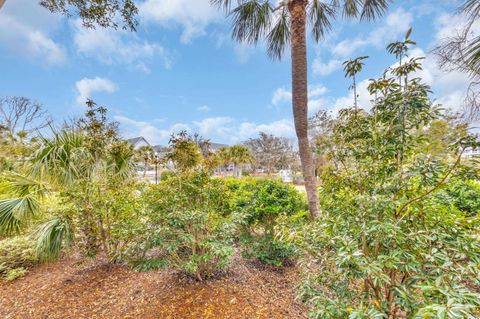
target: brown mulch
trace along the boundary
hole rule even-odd
[[[126,267],[115,265],[110,265],[100,261],[91,261],[80,263],[74,256],[57,263],[41,266],[33,270],[25,277],[9,283],[0,283],[0,318],[8,319],[12,318],[87,319],[95,318],[188,319],[219,319],[223,318],[240,319],[283,319],[306,318],[306,311],[301,302],[295,300],[295,286],[298,281],[298,275],[294,266],[277,271],[260,267],[236,257],[229,270],[216,278],[202,283],[168,270],[144,273],[135,272]]]

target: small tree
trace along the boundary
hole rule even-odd
[[[7,97],[0,99],[0,124],[5,128],[12,139],[16,137],[19,134],[23,135],[26,133],[37,131],[48,126],[51,122],[46,111],[44,109],[42,105],[25,97]]]

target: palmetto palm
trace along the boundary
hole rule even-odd
[[[21,174],[13,173],[4,176],[3,181],[0,185],[0,192],[5,195],[0,201],[0,234],[9,234],[18,231],[20,227],[36,215],[42,212],[42,204],[47,194],[54,194],[60,191],[75,190],[90,194],[94,191],[101,190],[105,181],[114,179],[121,181],[133,176],[134,168],[133,158],[134,152],[126,142],[117,142],[110,146],[107,153],[101,158],[94,157],[88,150],[89,144],[86,136],[83,131],[73,129],[54,132],[52,138],[42,140],[41,145]],[[72,222],[61,209],[53,213],[54,217],[40,226],[36,232],[37,240],[37,248],[43,258],[49,259],[57,257],[63,245],[68,245],[72,240]]]
[[[149,164],[153,162],[155,158],[155,153],[152,147],[147,145],[139,148],[136,152],[137,157],[143,162],[144,169],[143,172],[143,177],[145,177]]]
[[[220,164],[222,168],[222,173],[225,178],[226,173],[226,169],[227,167],[231,162],[231,157],[230,148],[228,147],[221,147],[221,148],[217,150],[216,155],[219,160]]]
[[[246,147],[242,145],[234,145],[229,148],[230,158],[231,163],[234,165],[234,173],[235,177],[240,177],[242,173],[242,168],[244,164],[252,163],[253,159],[253,157],[249,149]]]
[[[306,187],[311,217],[315,217],[318,213],[318,197],[316,189],[316,180],[314,172],[314,165],[308,138],[308,98],[307,65],[306,30],[307,25],[311,28],[315,41],[319,42],[328,30],[332,27],[331,20],[340,13],[347,17],[359,17],[363,19],[373,19],[384,12],[387,8],[390,0],[333,0],[329,1],[309,0],[210,0],[216,5],[224,9],[233,18],[233,37],[237,40],[255,44],[262,39],[266,39],[269,56],[275,59],[280,59],[289,44],[291,49],[292,71],[292,103],[295,127],[299,145],[299,150]]]

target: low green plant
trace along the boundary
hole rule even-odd
[[[33,266],[39,262],[36,254],[35,245],[35,241],[23,236],[12,237],[14,238],[5,239],[0,241],[0,276],[7,280],[13,280],[25,274],[27,269]]]
[[[26,275],[27,271],[28,273],[27,269],[21,267],[19,268],[15,268],[8,271],[7,272],[4,277],[5,280],[8,281],[13,281]]]
[[[147,229],[149,236],[144,246],[147,252],[153,249],[159,250],[171,268],[182,270],[200,280],[204,280],[212,275],[217,271],[226,267],[233,252],[233,225],[226,211],[228,207],[228,190],[221,180],[211,179],[207,173],[180,174],[152,187],[144,194],[147,205],[146,214],[148,221]]]
[[[231,207],[234,219],[239,226],[242,255],[249,258],[255,258],[267,264],[278,266],[282,266],[296,255],[295,250],[293,246],[276,238],[276,233],[275,229],[278,225],[278,221],[280,217],[285,217],[292,216],[298,212],[306,209],[306,204],[304,199],[300,193],[294,188],[278,180],[270,179],[264,179],[246,178],[241,180],[233,179],[228,180],[227,184],[232,192]]]

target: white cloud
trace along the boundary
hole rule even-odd
[[[215,7],[211,5],[210,0],[178,0],[174,1],[170,0],[147,0],[139,5],[140,15],[144,20],[157,23],[163,27],[179,26],[183,29],[181,39],[182,43],[189,43],[194,38],[204,35],[206,27],[212,22],[216,20],[222,14]]]
[[[84,56],[97,59],[101,62],[107,64],[124,64],[132,67],[145,73],[150,73],[150,69],[147,65],[154,59],[160,59],[166,69],[170,69],[172,64],[172,60],[166,49],[157,43],[139,40],[135,34],[124,30],[115,30],[111,28],[104,28],[88,29],[82,26],[80,19],[73,22],[74,38],[74,42],[77,53]]]
[[[314,112],[326,107],[327,99],[323,97],[329,90],[324,86],[319,84],[309,86],[308,91],[308,105],[310,113]],[[292,101],[292,95],[291,91],[282,87],[277,89],[273,92],[272,99],[271,103],[274,108],[278,110],[283,106],[287,105],[291,105]]]
[[[287,104],[291,104],[292,98],[292,92],[284,88],[277,88],[273,93],[271,102],[274,107],[278,109],[281,106]]]
[[[211,109],[208,105],[204,105],[199,107],[196,109],[200,112],[205,112],[205,113],[210,111]]]
[[[193,121],[199,134],[203,136],[220,136],[229,134],[233,134],[231,125],[234,121],[234,119],[229,117],[213,117],[211,118],[207,118],[200,121]]]
[[[15,1],[7,1],[4,8],[0,12],[0,46],[43,64],[51,65],[64,63],[67,57],[66,49],[52,38],[51,35],[58,27],[60,21],[38,5],[25,0],[19,0]]]
[[[76,82],[75,86],[77,92],[77,96],[76,100],[78,104],[82,104],[86,102],[86,100],[92,98],[92,94],[96,92],[103,92],[112,93],[117,90],[117,86],[113,82],[108,79],[99,77],[93,78],[84,78]]]
[[[244,141],[249,138],[256,137],[260,132],[264,132],[268,134],[272,134],[276,136],[291,138],[295,138],[295,130],[294,125],[292,120],[286,119],[275,121],[270,123],[258,124],[251,122],[245,122],[241,123],[238,127],[238,132],[234,138],[238,141]]]
[[[189,123],[178,123],[162,128],[157,127],[153,122],[134,120],[124,116],[117,115],[113,118],[120,123],[120,129],[124,136],[130,138],[130,137],[143,136],[152,144],[159,144],[163,145],[167,144],[171,134],[184,130],[190,133],[197,132],[204,137],[216,142],[221,142],[231,144],[239,143],[257,136],[261,132],[289,138],[295,138],[295,131],[293,121],[289,119],[284,119],[267,123],[257,123],[249,121],[240,122],[230,117],[217,117],[207,118]]]
[[[322,58],[318,57],[314,59],[312,67],[313,69],[313,73],[316,75],[326,76],[341,68],[342,62],[341,60],[336,59],[332,59],[330,60],[326,63],[322,63],[321,59]]]
[[[389,41],[395,40],[409,29],[413,21],[413,17],[411,13],[404,11],[401,7],[387,16],[384,22],[381,26],[373,30],[365,37],[360,37],[352,39],[346,39],[340,42],[333,48],[332,53],[336,56],[347,58],[352,57],[352,55],[362,47],[370,45],[378,47],[382,47]]]

